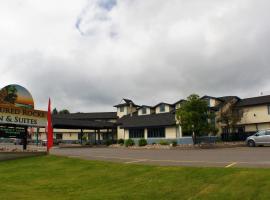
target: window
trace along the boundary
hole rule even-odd
[[[124,107],[120,107],[120,112],[124,112]]]
[[[146,114],[147,113],[147,109],[148,108],[144,107],[142,109],[142,114]]]
[[[270,105],[266,106],[268,107],[268,115],[270,115]]]
[[[209,98],[208,97],[207,102],[208,106],[211,107],[211,99]]]
[[[165,112],[165,104],[161,104],[159,107],[160,111],[161,112]]]
[[[148,138],[165,138],[165,128],[149,128],[148,131]]]
[[[225,127],[223,128],[222,129],[222,133],[224,134],[228,134],[229,132],[229,128]]]
[[[267,132],[263,130],[256,133],[258,136],[264,136],[266,133]]]
[[[144,129],[142,128],[140,129],[129,129],[129,138],[144,138]]]
[[[62,140],[62,134],[56,133],[56,139],[58,140]]]
[[[266,135],[270,136],[270,130],[267,130],[265,134]]]

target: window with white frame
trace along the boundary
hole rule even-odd
[[[159,107],[160,111],[161,112],[165,112],[165,104],[161,104]]]
[[[165,138],[165,128],[163,127],[159,128],[148,128],[148,132],[147,132],[148,134],[148,138]]]
[[[120,109],[120,112],[124,112],[124,107],[120,107],[119,111]]]
[[[129,138],[144,138],[144,129],[142,128],[136,128],[132,129],[129,129]]]
[[[142,109],[142,114],[147,114],[147,109],[148,108],[144,107]]]

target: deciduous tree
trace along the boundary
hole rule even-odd
[[[204,135],[208,135],[208,133],[216,133],[215,125],[216,124],[212,123],[215,117],[215,114],[211,112],[206,101],[200,98],[199,95],[193,94],[187,98],[187,100],[181,106],[177,111],[177,118],[179,121],[183,131],[192,134],[194,143],[195,144],[197,143],[196,138],[198,136]]]

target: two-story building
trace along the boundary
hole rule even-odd
[[[259,130],[268,129],[270,129],[270,95],[266,95],[268,96],[263,96],[248,98],[242,99],[238,101],[236,105],[239,110],[240,108],[242,115],[241,119],[238,124],[243,128],[243,131],[248,133],[251,132],[255,132]]]
[[[180,100],[172,104],[163,102],[157,104],[153,106],[145,105],[138,105],[129,99],[123,99],[119,104],[115,105],[116,112],[90,113],[78,113],[63,115],[53,115],[53,121],[54,131],[56,139],[70,142],[82,139],[82,135],[86,136],[88,141],[92,143],[102,143],[107,140],[128,139],[130,138],[136,141],[141,138],[145,138],[150,143],[157,143],[161,140],[166,140],[169,142],[173,140],[179,143],[192,143],[192,137],[183,133],[180,125],[176,118],[176,111],[185,100]],[[242,99],[236,96],[225,96],[221,97],[205,96],[201,97],[208,102],[209,110],[215,113],[216,118],[213,122],[218,130],[218,135],[229,133],[237,133],[250,134],[260,130],[270,128],[270,95]],[[221,119],[221,115],[227,112],[230,114],[236,112],[239,114],[239,119],[236,123],[233,129],[225,124]],[[39,139],[46,139],[45,128],[40,130],[42,133]]]
[[[270,95],[265,96],[261,96],[249,98],[244,98],[242,99],[236,96],[215,97],[207,96],[201,97],[206,100],[207,100],[208,104],[211,109],[215,111],[216,115],[216,119],[219,119],[222,113],[229,111],[235,115],[237,115],[237,120],[235,126],[235,130],[227,130],[229,129],[224,122],[218,121],[215,122],[217,127],[219,130],[219,134],[231,132],[251,134],[259,130],[266,129],[270,129]]]
[[[179,143],[188,143],[192,142],[192,137],[184,137],[180,126],[176,119],[175,110],[180,107],[181,104],[184,100],[177,101],[176,103],[172,104],[162,102],[157,104],[153,106],[143,105],[139,106],[135,104],[132,100],[127,99],[123,99],[123,102],[115,106],[117,109],[117,115],[119,118],[117,121],[118,128],[117,129],[118,139],[128,139],[130,138],[136,140],[141,138],[145,138],[149,143],[157,143],[161,140],[166,140],[168,141],[175,140]]]

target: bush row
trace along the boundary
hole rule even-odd
[[[116,142],[121,145],[125,145],[126,147],[130,146],[134,146],[135,144],[134,140],[130,139],[124,140],[125,139],[120,139]],[[158,143],[161,145],[167,145],[172,144],[172,146],[177,146],[177,141],[173,141],[169,143],[168,141],[162,140]],[[146,146],[148,144],[146,139],[142,138],[143,139],[139,139],[138,144],[138,146]],[[157,143],[153,143],[151,144],[155,144]]]

